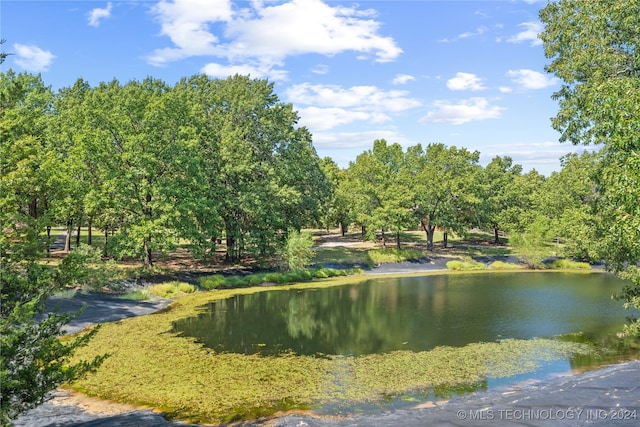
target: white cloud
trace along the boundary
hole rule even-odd
[[[317,64],[311,71],[312,73],[322,75],[327,74],[329,71],[329,66],[325,64]]]
[[[559,81],[556,78],[533,70],[525,69],[521,69],[519,70],[510,70],[505,74],[509,77],[512,78],[513,82],[518,85],[521,89],[530,90],[542,89],[554,85]]]
[[[287,98],[293,103],[326,107],[351,108],[363,111],[382,111],[395,112],[404,111],[421,105],[420,101],[407,97],[408,92],[397,90],[385,91],[373,86],[355,86],[345,89],[336,85],[314,85],[305,83],[292,86],[286,90]]]
[[[334,85],[314,85],[305,83],[289,87],[285,92],[288,101],[298,106],[306,106],[299,109],[301,118],[301,124],[308,126],[313,131],[326,130],[337,126],[359,121],[366,121],[370,123],[380,123],[391,120],[390,114],[396,113],[420,106],[420,101],[408,97],[408,92],[397,90],[385,91],[373,86],[355,86],[348,88],[344,88]]]
[[[56,56],[49,51],[45,51],[34,45],[25,45],[15,43],[13,47],[15,51],[15,63],[19,66],[30,72],[40,72],[47,71],[53,60]]]
[[[475,31],[461,33],[452,39],[449,39],[445,38],[438,41],[440,42],[453,42],[457,40],[462,39],[470,38],[479,36],[487,32],[488,28],[484,26],[480,26],[482,27],[478,27]]]
[[[230,65],[223,65],[216,63],[208,63],[200,71],[209,76],[215,78],[225,78],[236,74],[243,75],[249,75],[253,78],[268,78],[271,80],[276,81],[285,80],[288,73],[284,70],[271,68],[271,67],[259,64],[254,66],[250,64]]]
[[[455,77],[452,78],[447,81],[447,87],[452,90],[468,90],[475,91],[487,89],[482,84],[482,79],[471,73],[458,72]]]
[[[341,108],[329,108],[307,107],[299,110],[300,119],[299,124],[307,127],[313,132],[327,130],[342,125],[351,123],[357,121],[366,121],[370,123],[380,123],[390,120],[390,117],[382,113],[358,111],[354,111]]]
[[[92,9],[89,13],[89,18],[88,23],[90,26],[99,27],[101,19],[108,19],[111,15],[112,3],[108,2],[106,8],[96,8]]]
[[[414,81],[416,80],[414,76],[405,74],[399,74],[393,79],[392,84],[395,85],[405,84],[410,81]]]
[[[225,52],[217,44],[219,39],[210,32],[209,25],[215,23],[229,21],[232,17],[231,0],[162,0],[151,9],[152,13],[156,16],[161,25],[161,34],[169,37],[176,47],[157,49],[148,58],[150,63],[157,65],[191,56],[202,55],[219,55]]]
[[[435,101],[433,105],[437,110],[430,112],[419,121],[422,123],[448,123],[458,125],[473,121],[500,118],[503,108],[496,106],[490,106],[488,100],[482,97],[474,97],[472,98],[455,103],[443,100]]]
[[[375,131],[353,132],[321,132],[313,134],[313,145],[319,150],[334,150],[339,149],[350,150],[357,149],[361,151],[373,147],[373,142],[377,139],[384,139],[391,143],[397,143],[405,147],[418,144],[417,142],[409,139],[393,130],[373,130]]]
[[[232,10],[230,0],[162,0],[153,10],[162,25],[162,34],[169,36],[176,47],[155,50],[149,58],[150,62],[157,65],[195,55],[208,55],[226,58],[233,62],[250,59],[268,65],[280,65],[287,56],[313,53],[331,56],[348,50],[374,56],[377,62],[387,62],[393,60],[403,52],[392,38],[379,35],[380,23],[372,19],[376,11],[328,5],[320,0],[292,0],[281,4],[265,5],[260,1],[252,2],[244,9]],[[209,25],[220,23],[221,35],[228,41],[223,43],[212,32]]]
[[[537,46],[542,44],[542,41],[538,38],[538,34],[543,31],[543,25],[539,22],[524,22],[518,25],[524,28],[524,30],[517,34],[507,39],[508,42],[513,43],[519,43],[529,41],[531,46]]]
[[[475,31],[471,32],[466,32],[459,35],[458,36],[459,39],[474,37],[484,34],[487,30],[488,29],[484,26],[480,26],[482,27],[478,27]]]

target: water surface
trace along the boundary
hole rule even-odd
[[[288,351],[303,355],[361,355],[399,350],[423,351],[439,346],[462,346],[475,342],[485,342],[508,338],[526,339],[580,333],[587,339],[599,342],[610,340],[621,328],[630,312],[623,309],[620,302],[611,300],[611,294],[619,292],[624,282],[607,274],[546,273],[488,273],[480,274],[373,279],[360,284],[301,290],[276,290],[236,296],[207,304],[198,316],[174,322],[174,330],[195,339],[216,351],[270,355]]]

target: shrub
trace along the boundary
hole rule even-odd
[[[256,286],[262,284],[264,280],[264,275],[260,274],[254,274],[247,276],[245,279],[249,285],[254,286]]]
[[[182,282],[177,282],[173,281],[175,282],[170,282],[154,285],[149,288],[149,292],[153,294],[162,298],[173,298],[181,294],[191,293],[196,292],[197,288],[190,284]]]
[[[550,268],[557,269],[591,269],[591,267],[588,263],[584,262],[579,262],[567,259],[561,259],[553,262]]]
[[[483,263],[478,262],[474,260],[468,259],[463,261],[453,260],[446,263],[447,268],[453,270],[479,270],[487,268]]]
[[[225,277],[219,274],[213,275],[200,277],[198,281],[200,286],[205,289],[210,290],[219,288],[224,287],[225,283]]]
[[[499,270],[516,269],[520,268],[521,267],[517,264],[504,262],[502,261],[494,261],[494,262],[490,264],[488,268],[493,269]]]
[[[311,233],[307,232],[299,232],[296,230],[290,230],[287,237],[281,252],[281,255],[287,269],[292,271],[304,269],[310,262],[314,255],[313,246],[313,239]]]

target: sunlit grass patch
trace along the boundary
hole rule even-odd
[[[592,269],[589,263],[583,262],[579,262],[567,259],[560,259],[552,262],[551,268],[556,269]]]
[[[502,261],[493,261],[488,267],[489,269],[500,270],[504,270],[519,269],[522,267],[519,265],[514,263],[510,263]]]
[[[164,298],[171,299],[176,297],[182,294],[186,294],[196,292],[197,288],[190,284],[182,282],[178,282],[174,281],[155,285],[149,287],[149,292],[154,295]]]
[[[446,263],[447,268],[451,270],[465,271],[468,270],[482,270],[487,268],[485,264],[479,262],[471,259],[464,260],[453,260]]]
[[[419,258],[423,256],[422,251],[415,249],[382,249],[370,250],[367,254],[372,264],[396,263]]]

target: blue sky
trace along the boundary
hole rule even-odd
[[[271,80],[281,101],[292,103],[300,116],[300,124],[307,126],[314,136],[314,144],[320,156],[331,156],[342,168],[379,138],[404,145],[439,143],[480,151],[483,166],[497,155],[510,156],[527,171],[534,168],[545,175],[560,168],[559,157],[584,148],[560,143],[549,122],[559,108],[550,96],[561,84],[543,70],[547,60],[536,34],[542,30],[537,14],[547,1],[525,0],[461,1],[344,1],[300,0],[274,1],[188,0],[136,1],[55,1],[3,0],[0,9],[1,37],[7,41],[2,48],[11,54],[1,68],[42,74],[43,80],[55,90],[71,85],[80,77],[94,85],[117,78],[121,83],[152,76],[173,84],[183,77],[203,72],[222,79],[235,72]]]

